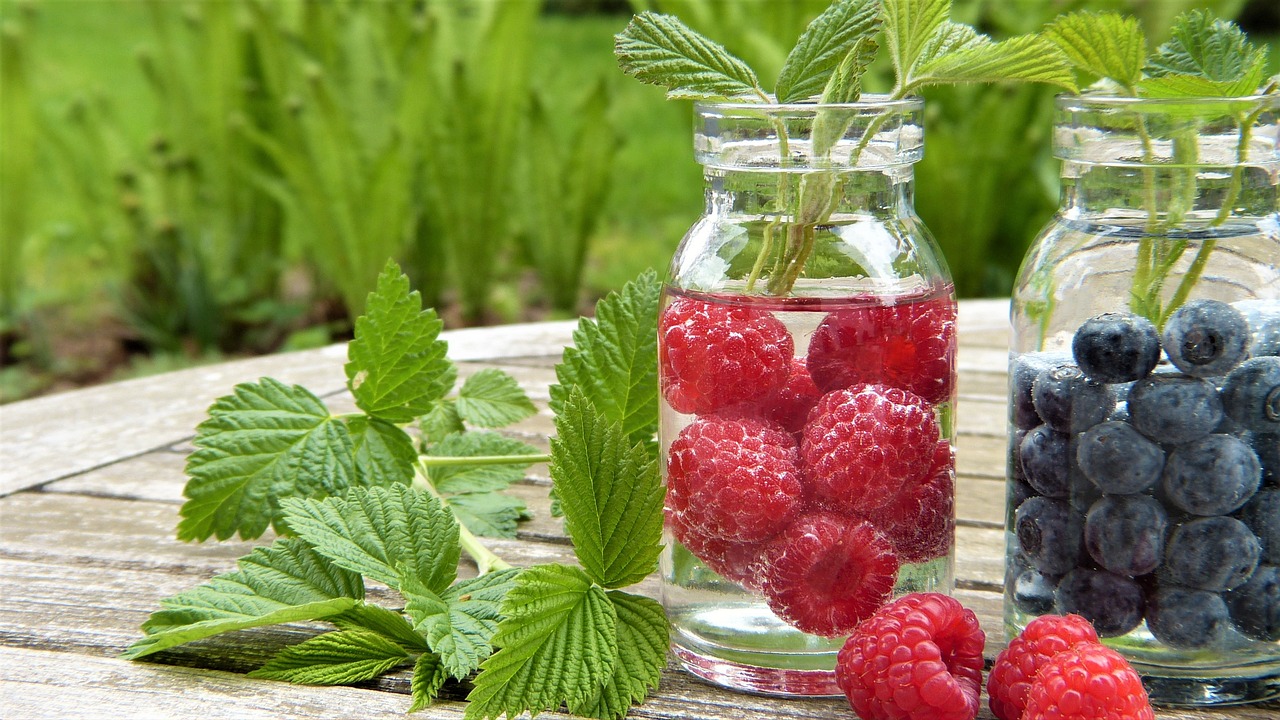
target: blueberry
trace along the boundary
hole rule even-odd
[[[1167,540],[1162,572],[1171,583],[1216,592],[1231,589],[1245,582],[1259,563],[1261,552],[1259,540],[1244,523],[1232,517],[1217,516],[1195,519],[1180,525]]]
[[[1258,492],[1240,511],[1239,517],[1250,529],[1258,539],[1262,548],[1261,563],[1280,565],[1280,490],[1273,490]]]
[[[1127,399],[1132,425],[1149,438],[1159,443],[1172,444],[1184,443],[1210,434],[1221,422],[1223,415],[1223,403],[1215,387],[1205,380],[1179,375],[1154,375],[1134,383]]]
[[[1039,417],[1056,430],[1067,433],[1080,432],[1105,420],[1116,407],[1114,392],[1107,385],[1087,379],[1076,365],[1063,363],[1042,371],[1036,378],[1032,387],[1032,398],[1034,407]]]
[[[1046,574],[1062,574],[1074,567],[1080,555],[1082,522],[1079,514],[1073,511],[1066,501],[1044,497],[1032,497],[1021,504],[1015,513],[1014,531],[1023,552],[1035,568]]]
[[[1280,357],[1258,357],[1245,362],[1228,375],[1223,384],[1222,397],[1226,412],[1236,423],[1250,430],[1266,434],[1280,433]]]
[[[1249,581],[1227,593],[1226,600],[1233,620],[1238,630],[1246,636],[1263,641],[1273,641],[1280,640],[1280,567],[1268,565],[1259,566]]]
[[[1280,487],[1280,434],[1255,433],[1252,437],[1250,443],[1259,459],[1263,473],[1263,486]]]
[[[1026,353],[1012,357],[1010,371],[1011,412],[1013,424],[1018,428],[1031,429],[1041,424],[1042,420],[1035,410],[1032,398],[1032,387],[1035,379],[1041,372],[1065,360],[1067,356],[1059,351],[1045,353]]]
[[[1088,320],[1078,328],[1073,338],[1072,349],[1076,363],[1087,377],[1099,383],[1120,383],[1138,380],[1150,373],[1159,361],[1160,355],[1159,339],[1155,326],[1144,317],[1127,313],[1104,313]]]
[[[1074,569],[1059,582],[1055,596],[1058,608],[1064,613],[1074,613],[1082,616],[1091,622],[1100,637],[1112,637],[1122,635],[1135,628],[1143,619],[1145,602],[1143,591],[1134,580],[1105,571],[1082,569]]]
[[[1280,356],[1280,300],[1253,300],[1239,301],[1231,304],[1243,315],[1250,330],[1250,353],[1252,357],[1269,356]]]
[[[1011,598],[1016,607],[1024,612],[1035,615],[1041,615],[1053,612],[1055,605],[1055,593],[1060,577],[1056,575],[1047,575],[1034,569],[1027,569],[1017,575],[1013,582],[1011,590]]]
[[[1152,572],[1161,563],[1168,521],[1165,510],[1154,498],[1144,495],[1118,495],[1104,497],[1093,504],[1086,516],[1084,530],[1085,545],[1092,558],[1102,567],[1118,574],[1136,576]]]
[[[1041,494],[1051,497],[1067,497],[1070,491],[1070,437],[1066,434],[1055,431],[1046,425],[1041,425],[1027,433],[1019,448],[1022,470],[1027,482]]]
[[[1184,373],[1197,377],[1208,377],[1225,374],[1247,357],[1250,335],[1249,327],[1243,315],[1230,305],[1216,300],[1201,299],[1188,302],[1170,316],[1164,327],[1163,342],[1166,354],[1171,362]]]
[[[1240,508],[1258,489],[1261,478],[1261,468],[1257,456],[1247,444],[1234,436],[1213,434],[1180,446],[1170,454],[1164,468],[1162,480],[1165,497],[1179,508],[1193,514],[1206,516],[1227,514]]]
[[[1227,604],[1218,593],[1173,586],[1161,589],[1148,601],[1146,613],[1147,627],[1156,639],[1171,647],[1182,649],[1199,649],[1221,644],[1231,626]]]
[[[1161,447],[1138,432],[1128,422],[1108,421],[1092,427],[1078,438],[1076,455],[1081,471],[1105,493],[1122,494],[1140,493],[1159,481],[1165,461],[1165,453]]]

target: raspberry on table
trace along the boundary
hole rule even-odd
[[[1029,623],[996,658],[988,678],[987,689],[990,708],[998,720],[1017,720],[1022,717],[1031,685],[1041,667],[1057,654],[1073,647],[1079,643],[1098,643],[1098,637],[1092,625],[1079,615],[1042,615]]]
[[[1079,437],[1076,449],[1076,457],[1081,470],[1103,493],[1124,494],[1141,493],[1159,482],[1166,458],[1164,450],[1156,443],[1148,439],[1127,423],[1114,420],[1095,425]]]
[[[1177,507],[1189,513],[1202,516],[1223,515],[1239,509],[1255,494],[1261,481],[1261,466],[1255,453],[1246,443],[1230,435],[1213,434],[1180,446],[1169,455],[1162,476],[1164,496]]]
[[[1248,325],[1243,315],[1231,305],[1211,299],[1201,299],[1187,302],[1170,316],[1166,322],[1162,338],[1166,355],[1172,364],[1184,373],[1197,377],[1211,377],[1225,374],[1247,357],[1250,334]]]
[[[1024,501],[1016,510],[1014,520],[1014,531],[1023,552],[1035,568],[1046,574],[1061,575],[1075,567],[1080,555],[1083,524],[1082,519],[1065,500],[1038,496]]]
[[[1163,506],[1155,499],[1146,495],[1117,495],[1104,497],[1093,504],[1086,516],[1084,528],[1085,545],[1091,557],[1104,568],[1120,575],[1140,576],[1151,572],[1162,562],[1168,517]]]
[[[1174,584],[1217,592],[1231,589],[1245,582],[1254,571],[1261,558],[1261,543],[1245,524],[1233,517],[1215,516],[1196,519],[1182,524],[1172,533],[1166,544],[1165,558],[1160,572],[1163,578]]]
[[[1046,425],[1042,425],[1026,433],[1019,447],[1019,453],[1021,468],[1027,482],[1041,494],[1049,497],[1066,498],[1071,492],[1071,464],[1070,459],[1071,437],[1065,433],[1059,432]]]
[[[814,332],[809,344],[807,366],[817,386],[825,392],[860,384],[881,384],[905,389],[934,404],[949,400],[954,389],[956,348],[955,329],[957,306],[953,300],[945,298],[938,300],[846,308],[829,313]]]
[[[1145,600],[1142,588],[1132,579],[1106,571],[1078,568],[1068,573],[1059,583],[1056,593],[1057,606],[1064,612],[1081,615],[1091,623],[1100,637],[1113,637],[1122,635],[1134,629],[1142,621],[1145,607]]]
[[[679,515],[668,508],[665,512],[666,523],[675,539],[683,545],[696,557],[715,573],[750,590],[759,591],[762,586],[754,566],[763,549],[763,544],[731,542],[698,533],[688,528]]]
[[[710,413],[730,405],[767,394],[785,385],[789,377],[794,350],[794,341],[783,323],[771,314],[754,308],[711,303],[681,296],[662,311],[659,326],[659,359],[662,393],[672,408],[681,413]]]
[[[1177,374],[1154,374],[1135,383],[1128,394],[1127,404],[1133,426],[1150,439],[1160,443],[1175,444],[1188,442],[1210,434],[1219,426],[1224,414],[1222,400],[1213,384],[1201,379]]]
[[[836,669],[837,681],[857,715],[865,720],[972,720],[978,713],[985,637],[974,614],[953,598],[935,593],[914,593],[888,604],[859,625],[838,654]]]
[[[944,440],[938,442],[929,472],[922,482],[904,487],[888,504],[869,513],[867,517],[892,544],[901,564],[925,562],[944,555],[954,544],[955,519],[954,504],[953,454],[950,443]]]
[[[1261,547],[1261,562],[1274,565],[1280,565],[1280,490],[1273,490],[1258,492],[1240,511],[1238,516],[1259,540]]]
[[[779,426],[791,433],[797,433],[802,430],[810,412],[822,395],[815,385],[803,360],[793,357],[791,364],[791,373],[787,382],[769,394],[730,406],[716,413],[723,417],[745,417],[762,419]]]
[[[844,512],[866,513],[889,502],[903,487],[923,479],[928,472],[941,432],[930,406],[921,398],[905,390],[877,385],[857,385],[831,392],[821,398],[813,410],[803,431],[800,452],[803,469],[817,499],[832,509]]]
[[[1227,605],[1219,593],[1173,586],[1159,589],[1149,600],[1146,615],[1147,627],[1155,638],[1168,646],[1181,649],[1201,649],[1218,645],[1224,640],[1231,625]]]
[[[684,524],[699,534],[736,542],[760,542],[768,539],[786,527],[799,509],[804,493],[798,466],[795,441],[789,433],[759,420],[700,417],[683,430],[670,446],[667,465],[668,507],[679,513]]]
[[[1041,667],[1030,688],[1023,720],[1154,720],[1154,712],[1139,676],[1118,652],[1097,643],[1079,643],[1073,647],[1056,654]]]
[[[1228,374],[1222,388],[1222,399],[1227,415],[1242,427],[1258,433],[1271,434],[1280,433],[1280,357],[1269,356],[1255,358],[1245,362]]]
[[[1273,565],[1260,565],[1247,582],[1225,594],[1231,618],[1239,631],[1250,638],[1266,641],[1280,640],[1280,567]]]
[[[1037,413],[1048,425],[1063,433],[1079,433],[1107,419],[1117,406],[1114,391],[1107,385],[1087,378],[1075,364],[1062,363],[1042,371],[1036,378],[1032,386],[1032,400]]]
[[[1099,383],[1119,383],[1135,381],[1149,374],[1160,360],[1160,340],[1155,326],[1145,317],[1129,313],[1105,313],[1089,319],[1078,328],[1073,337],[1072,350],[1077,364],[1087,377]]]
[[[890,544],[869,522],[832,513],[818,512],[801,517],[768,544],[758,564],[768,605],[777,616],[802,631],[823,636],[847,635],[862,620],[869,616],[887,600],[896,582],[899,564]]]

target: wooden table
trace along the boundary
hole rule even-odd
[[[184,483],[183,467],[193,429],[211,403],[238,383],[268,376],[309,387],[341,413],[354,408],[344,389],[345,345],[324,349],[224,363],[16,403],[0,409],[0,715],[5,718],[402,718],[409,705],[407,671],[358,688],[315,688],[246,678],[244,673],[262,664],[273,651],[319,631],[317,626],[258,629],[219,637],[160,654],[158,662],[128,662],[117,658],[161,598],[197,586],[215,574],[231,570],[250,542],[185,544],[173,537]],[[989,658],[1005,645],[1000,617],[1002,579],[1007,338],[1007,302],[969,300],[960,307],[957,596],[977,612],[988,635]],[[546,405],[557,362],[575,324],[558,322],[448,332],[451,353],[463,374],[498,366],[517,377],[542,412],[512,429],[521,439],[545,447],[553,421]],[[852,718],[845,702],[832,700],[780,700],[737,694],[704,685],[670,666],[656,695],[632,713],[633,718]],[[541,466],[518,488],[535,513],[515,541],[493,541],[492,548],[516,565],[572,558],[559,521],[548,514],[546,467]],[[1160,718],[1277,718],[1280,702],[1262,706],[1213,710],[1162,710]],[[461,718],[466,686],[446,685],[444,700],[418,717]],[[657,581],[651,578],[640,590],[655,595]]]

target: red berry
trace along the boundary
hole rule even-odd
[[[770,393],[787,383],[794,351],[793,339],[782,322],[769,313],[752,308],[709,303],[680,297],[665,308],[661,316],[659,330],[659,352],[662,393],[671,407],[681,413],[709,413],[733,404]]]
[[[681,515],[681,519],[691,530],[706,536],[738,542],[757,542],[769,539],[789,524],[799,507],[803,493],[794,438],[785,431],[757,420],[711,417],[697,419],[680,433],[669,449],[667,472],[668,497],[667,506]]]
[[[940,433],[939,427],[929,405],[917,396],[904,390],[877,385],[859,385],[829,393],[820,399],[803,431],[800,453],[802,463],[817,499],[840,511],[865,514],[888,503],[903,487],[924,479],[929,471]]]
[[[885,506],[874,511],[868,517],[892,544],[900,562],[904,564],[924,562],[944,555],[953,546],[955,525],[953,463],[950,442],[941,439],[937,444],[930,471],[921,482],[906,486]]]
[[[933,593],[914,593],[887,605],[859,625],[838,654],[836,670],[837,681],[857,715],[865,720],[972,720],[978,713],[985,636],[974,613],[949,596]]]
[[[768,544],[759,562],[769,608],[781,618],[802,631],[825,636],[845,635],[887,600],[895,584],[899,564],[888,542],[866,521],[830,513],[820,512],[801,517]]]
[[[801,431],[811,410],[822,395],[815,386],[803,360],[793,359],[789,378],[786,384],[765,396],[733,405],[716,414],[727,417],[746,417],[762,419],[780,426],[789,432],[796,433]]]
[[[956,304],[950,297],[922,302],[908,302],[895,305],[855,307],[831,312],[816,329],[809,345],[808,366],[816,385],[825,391],[866,383],[882,384],[907,389],[931,403],[938,403],[949,399],[954,389],[956,346],[955,334]]]
[[[1154,713],[1139,676],[1119,653],[1100,644],[1080,643],[1069,649],[1057,653],[1042,666],[1030,688],[1023,720],[1154,720]]]
[[[1098,637],[1092,625],[1083,617],[1076,615],[1043,615],[1031,621],[1017,637],[997,656],[988,680],[989,706],[998,720],[1017,720],[1022,717],[1031,685],[1039,670],[1054,656],[1081,643],[1098,643]]]
[[[764,547],[762,544],[738,543],[710,537],[690,530],[677,515],[669,509],[665,512],[667,525],[675,538],[710,569],[723,577],[748,589],[759,591],[762,587],[759,575],[754,566]]]

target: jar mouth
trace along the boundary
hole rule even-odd
[[[843,110],[855,112],[859,114],[885,114],[919,112],[924,108],[924,99],[919,97],[892,98],[886,94],[864,93],[859,101],[847,103],[817,103],[817,95],[807,101],[783,103],[771,102],[769,103],[732,98],[714,101],[702,100],[696,101],[694,105],[696,114],[706,111],[734,117],[740,112],[752,117],[762,114],[796,114],[815,113],[821,110]]]
[[[1280,110],[1280,93],[1263,94],[1235,97],[1209,97],[1205,96],[1164,98],[1120,96],[1102,93],[1064,94],[1055,96],[1055,107],[1060,112],[1092,112],[1121,111],[1146,114],[1155,114],[1176,112],[1181,114],[1198,110],[1208,115],[1215,115],[1242,108],[1269,110]]]

